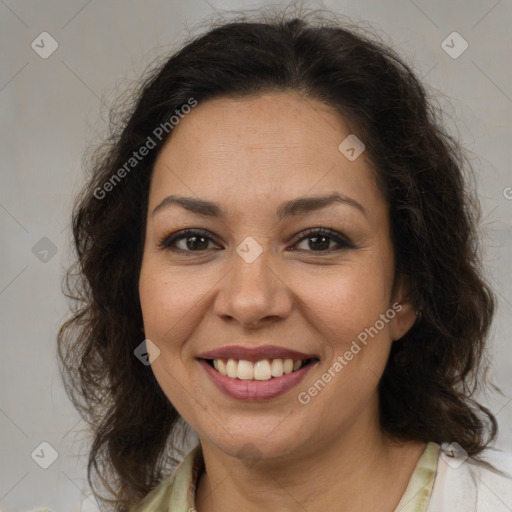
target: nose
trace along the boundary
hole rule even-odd
[[[262,246],[263,250],[254,261],[246,260],[235,251],[233,251],[231,271],[221,282],[222,286],[215,300],[214,310],[217,316],[225,320],[236,320],[244,327],[253,329],[273,321],[287,317],[292,309],[292,303],[291,292],[279,274],[279,269],[274,257],[266,247]]]

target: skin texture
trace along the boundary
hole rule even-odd
[[[215,99],[201,103],[176,126],[157,158],[151,183],[145,243],[139,286],[145,334],[161,351],[151,367],[165,394],[200,438],[207,471],[201,476],[196,496],[196,509],[200,512],[215,510],[333,510],[371,510],[394,511],[425,444],[392,442],[379,430],[377,386],[393,342],[403,336],[415,322],[415,310],[404,301],[401,286],[392,297],[394,266],[387,204],[375,184],[365,154],[350,162],[337,147],[352,131],[332,108],[294,92],[262,94],[251,99]],[[202,352],[236,343],[249,347],[272,344],[316,355],[320,360],[301,383],[281,396],[265,401],[240,401],[219,392],[195,358]],[[358,334],[375,323],[397,301],[402,301],[402,308],[306,406],[296,396],[313,385],[349,347]],[[281,202],[303,196],[329,195],[335,191],[362,204],[365,214],[353,206],[339,203],[279,221],[275,213]],[[226,212],[225,220],[198,215],[173,204],[152,215],[154,208],[169,194],[213,200]],[[173,244],[188,254],[157,247],[162,238],[185,228],[207,229],[211,239],[195,249],[184,237]],[[329,228],[348,238],[356,248],[340,247],[334,239],[321,251],[304,233],[309,228]],[[254,262],[246,263],[235,250],[250,235],[264,250]],[[241,454],[248,444],[256,448],[256,460],[244,460]]]

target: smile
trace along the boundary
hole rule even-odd
[[[232,358],[228,359],[217,358],[212,360],[206,360],[216,370],[223,375],[233,379],[265,381],[280,377],[284,374],[290,374],[300,369],[314,359],[299,360],[274,358],[276,359],[265,359],[255,362],[241,359],[237,360]]]
[[[318,358],[303,360],[283,359],[266,359],[257,361],[253,363],[247,360],[223,359],[210,360],[206,359],[198,359],[199,364],[201,365],[216,388],[229,397],[241,400],[266,400],[278,397],[296,386],[319,361]],[[231,376],[227,375],[228,371]]]

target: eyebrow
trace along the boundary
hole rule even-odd
[[[324,208],[332,204],[339,203],[348,205],[354,207],[366,216],[367,214],[363,206],[353,199],[338,193],[333,193],[329,195],[300,197],[290,200],[283,203],[277,208],[276,215],[280,221],[287,217],[300,215]],[[173,195],[169,195],[162,200],[154,209],[152,213],[153,216],[160,211],[171,205],[178,205],[189,211],[202,216],[214,217],[225,220],[226,216],[219,205],[213,202],[192,197],[186,197]]]

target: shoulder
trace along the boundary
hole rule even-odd
[[[189,510],[193,505],[193,500],[195,493],[195,486],[197,477],[203,467],[202,451],[200,445],[196,445],[187,453],[182,461],[176,468],[171,475],[166,478],[131,509],[130,512],[173,512],[177,511],[181,512]]]
[[[169,506],[166,506],[170,500],[174,484],[177,468],[173,473],[160,482],[158,486],[154,488],[141,500],[134,507],[130,509],[130,512],[167,512]]]
[[[468,457],[457,443],[442,444],[439,454],[437,469],[431,496],[427,512],[510,512],[512,508],[512,453],[488,448],[481,456],[479,461]]]

